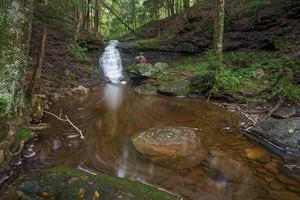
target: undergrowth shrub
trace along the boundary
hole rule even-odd
[[[89,62],[90,59],[88,55],[88,49],[80,46],[77,44],[72,44],[68,45],[67,49],[69,53],[73,55],[74,57],[80,61],[85,62]]]

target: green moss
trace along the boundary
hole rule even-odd
[[[280,37],[275,40],[275,44],[274,45],[277,50],[281,49],[281,48],[287,41],[288,40],[284,37]]]
[[[30,127],[24,126],[23,125],[17,133],[16,136],[16,141],[19,142],[26,140],[25,141],[32,137],[33,133],[29,128]]]
[[[116,199],[123,196],[126,199],[142,199],[155,200],[159,199],[170,200],[180,199],[179,198],[147,185],[137,182],[109,176],[103,174],[93,175],[74,168],[59,167],[45,170],[35,175],[21,177],[16,182],[16,190],[22,192],[32,199],[40,199],[43,195],[47,194],[47,196],[56,197],[55,199],[93,199],[96,190],[99,195],[99,199],[107,200],[110,199]]]
[[[6,109],[8,103],[7,99],[3,98],[0,97],[0,117],[2,117],[2,112],[3,114]]]
[[[76,84],[77,82],[76,77],[73,75],[71,74],[67,76],[66,79],[68,83],[72,84]]]

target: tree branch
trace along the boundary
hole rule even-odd
[[[85,138],[81,130],[75,125],[74,124],[74,123],[70,121],[67,115],[65,115],[65,119],[64,119],[61,117],[62,113],[62,111],[60,111],[60,115],[58,117],[56,114],[43,110],[44,113],[54,116],[56,118],[61,121],[67,122],[74,128],[78,131],[80,135],[80,139],[85,140]]]

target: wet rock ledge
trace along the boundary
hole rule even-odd
[[[34,200],[47,199],[66,200],[70,199],[75,200],[83,200],[84,199],[89,200],[93,199],[110,200],[118,199],[127,200],[141,200],[139,199],[156,200],[160,199],[169,200],[178,200],[182,198],[150,186],[137,182],[113,177],[102,174],[96,175],[72,168],[62,168],[53,168],[48,170],[44,170],[34,175],[26,175],[21,177],[15,182],[14,191],[23,199]]]

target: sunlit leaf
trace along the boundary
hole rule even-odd
[[[100,195],[98,191],[96,189],[94,195],[93,199],[95,199],[99,198]]]

